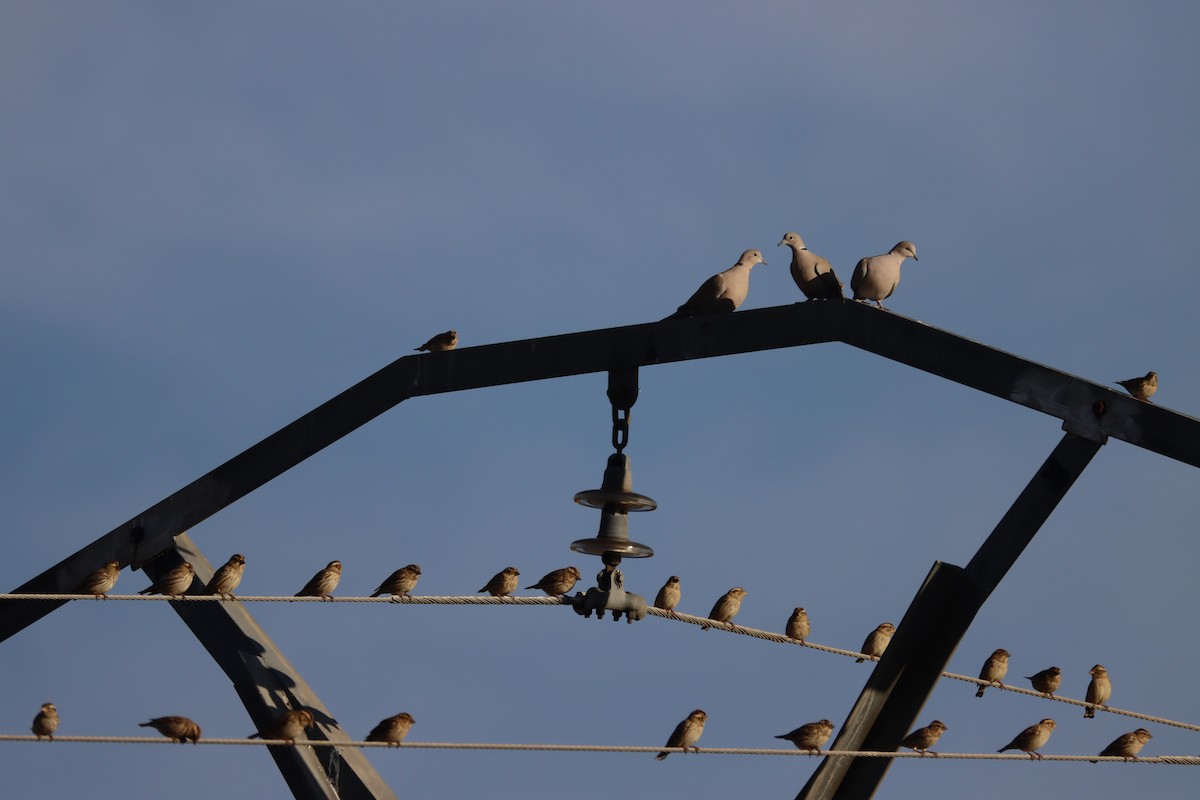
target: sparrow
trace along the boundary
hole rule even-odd
[[[1087,702],[1104,708],[1111,695],[1112,686],[1106,668],[1098,664],[1088,671],[1092,678],[1088,686],[1085,699]],[[1095,712],[1094,706],[1085,707],[1084,718],[1094,718]]]
[[[569,566],[551,572],[542,577],[538,582],[531,586],[525,587],[527,589],[538,589],[543,591],[549,596],[562,596],[571,590],[581,577],[580,571],[575,566]]]
[[[454,350],[458,342],[458,333],[454,330],[450,330],[445,332],[438,334],[419,347],[414,349],[417,351],[440,352]]]
[[[138,727],[153,727],[161,734],[179,743],[184,743],[189,740],[194,744],[201,738],[201,729],[199,725],[187,717],[179,716],[166,716],[152,719],[144,723],[140,723]]]
[[[394,745],[399,747],[414,723],[414,719],[408,712],[402,712],[396,715],[381,720],[370,732],[366,737],[366,741],[375,742],[387,742],[389,746]]]
[[[834,272],[828,260],[809,251],[804,242],[797,233],[790,232],[785,234],[778,246],[788,245],[792,251],[792,259],[790,269],[793,280],[808,300],[818,299],[843,298],[843,285]]]
[[[140,591],[139,595],[158,594],[173,596],[183,596],[191,586],[195,575],[194,569],[190,562],[184,562],[165,573],[150,586]]]
[[[734,587],[722,596],[715,604],[708,616],[709,619],[719,623],[723,623],[728,627],[732,627],[731,622],[740,610],[741,603],[747,593],[742,587]],[[701,629],[706,630],[712,626],[703,624]]]
[[[1137,761],[1137,756],[1149,739],[1154,737],[1145,728],[1138,728],[1137,730],[1123,734],[1113,741],[1098,755],[1103,756],[1121,756],[1127,761],[1131,758]],[[1095,760],[1090,763],[1097,763]]]
[[[1150,371],[1143,377],[1118,381],[1114,382],[1126,389],[1134,398],[1149,402],[1150,398],[1154,395],[1158,387],[1158,377],[1155,371]]]
[[[690,713],[687,718],[678,724],[666,742],[665,747],[682,748],[686,752],[690,748],[698,752],[699,748],[694,745],[702,735],[707,718],[706,712],[698,709]],[[670,753],[663,751],[654,756],[658,760],[664,760]]]
[[[519,572],[516,568],[510,566],[493,576],[477,593],[487,592],[494,597],[501,597],[509,595],[517,588]]]
[[[82,594],[92,594],[96,599],[107,598],[107,592],[111,590],[117,581],[121,570],[119,562],[112,560],[93,572],[80,583],[75,593]]]
[[[31,729],[39,742],[44,735],[48,737],[51,742],[55,739],[53,735],[59,724],[59,718],[57,710],[53,703],[44,703],[32,723]]]
[[[1003,687],[1002,679],[1006,676],[1010,653],[1003,649],[996,649],[985,662],[980,672],[979,679]],[[987,686],[979,684],[975,697],[982,697]]]
[[[798,640],[802,642],[806,640],[810,632],[810,622],[805,610],[803,607],[797,607],[788,619],[785,630],[785,635],[792,639]]]
[[[295,596],[299,597],[310,596],[320,597],[324,599],[332,599],[332,593],[339,583],[343,566],[340,561],[335,560],[330,562],[326,567],[316,573]]]
[[[895,626],[888,621],[879,625],[867,638],[864,643],[861,651],[866,656],[881,657],[888,645],[895,631]],[[866,658],[861,657],[856,659],[856,663],[862,663]]]
[[[1047,697],[1054,697],[1054,692],[1058,690],[1061,684],[1061,670],[1056,665],[1039,672],[1032,676],[1026,676],[1031,682],[1034,689],[1040,692]]]
[[[921,728],[911,733],[900,742],[900,746],[912,749],[920,753],[923,758],[927,751],[935,756],[939,754],[929,749],[938,741],[943,732],[947,730],[947,726],[939,720],[933,720],[928,727]]]
[[[780,735],[773,737],[790,741],[799,749],[808,750],[810,755],[818,753],[821,747],[828,741],[835,726],[832,722],[826,719],[805,724],[784,735]]]
[[[220,595],[229,599],[234,599],[233,591],[240,583],[242,579],[246,560],[242,554],[233,554],[228,561],[215,572],[206,589],[206,593],[210,595]]]
[[[680,584],[680,579],[676,576],[670,576],[666,582],[657,594],[653,604],[653,607],[669,611],[674,611],[680,600],[681,595]]]
[[[1037,751],[1045,745],[1056,726],[1056,722],[1052,719],[1047,718],[1034,725],[1028,727],[1015,737],[1012,741],[996,752],[1002,752],[1012,749],[1017,749],[1026,752],[1033,759],[1039,759],[1043,757]]]
[[[385,593],[395,596],[408,596],[418,583],[421,573],[420,567],[415,564],[410,564],[395,571],[377,587],[370,597],[376,597]]]
[[[298,709],[284,712],[262,731],[252,734],[248,738],[261,738],[267,740],[285,740],[290,744],[295,744],[295,739],[315,724],[315,718],[312,712],[306,709]]]

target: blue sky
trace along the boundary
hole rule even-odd
[[[1195,351],[1198,17],[1194,4],[846,3],[828,8],[786,3],[139,4],[13,2],[0,9],[0,354],[6,367],[0,476],[10,550],[0,582],[11,589],[441,331],[457,328],[461,347],[658,320],[749,246],[763,251],[745,308],[796,302],[781,235],[795,229],[848,280],[854,262],[909,238],[920,252],[888,306],[897,312],[1101,383],[1158,370],[1158,404],[1194,415],[1200,401]],[[683,578],[682,610],[702,614],[732,585],[749,590],[738,622],[780,632],[794,605],[809,609],[815,642],[855,648],[879,621],[897,621],[935,559],[964,565],[1062,435],[1055,420],[838,344],[642,369],[630,440],[636,488],[660,503],[631,527],[658,555],[625,568],[629,588],[651,596],[671,573]],[[693,707],[710,714],[701,746],[760,747],[804,721],[845,719],[870,665],[657,620],[615,627],[547,609],[254,605],[254,615],[349,731],[364,734],[380,718],[406,709],[417,718],[412,740],[658,745]],[[245,594],[290,593],[334,557],[346,564],[341,594],[366,594],[396,566],[422,565],[421,594],[468,594],[509,563],[530,580],[572,562],[589,576],[599,564],[567,551],[569,541],[594,534],[598,515],[570,498],[598,485],[610,444],[603,375],[411,400],[190,531],[212,562],[246,554]],[[1012,677],[1061,665],[1064,695],[1081,697],[1094,662],[1110,668],[1114,705],[1190,722],[1200,720],[1194,677],[1195,470],[1115,441],[1106,445],[979,615],[949,667],[972,675],[996,646],[1013,652]],[[153,715],[189,713],[215,738],[253,730],[225,678],[166,605],[74,603],[0,646],[0,730],[23,734],[42,701],[59,705],[63,733],[124,735]],[[816,760],[410,751],[368,754],[402,797],[573,795],[794,797]],[[15,796],[157,797],[173,781],[177,798],[209,798],[236,774],[244,796],[288,796],[265,750],[13,745],[0,747],[0,767]],[[895,764],[880,795],[1189,796],[1196,781],[1187,767],[927,761]],[[944,751],[988,752],[1045,715],[1061,722],[1046,753],[1094,753],[1137,722],[998,692],[976,701],[970,687],[953,681],[937,687],[920,718],[945,720]],[[1146,755],[1197,753],[1197,734],[1155,726]],[[149,581],[126,570],[117,588],[139,590]]]

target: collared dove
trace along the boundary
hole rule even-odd
[[[1154,395],[1158,387],[1158,377],[1155,371],[1150,371],[1143,377],[1117,381],[1115,383],[1122,386],[1135,398],[1149,402],[1150,397]]]
[[[737,263],[730,268],[709,278],[696,291],[678,310],[666,319],[732,312],[742,304],[748,294],[750,271],[756,263],[766,263],[758,249],[749,249],[742,254]]]
[[[843,298],[843,285],[834,272],[828,260],[809,251],[801,237],[797,233],[787,232],[778,246],[787,245],[792,249],[792,258],[790,268],[792,277],[798,287],[809,300],[818,299]]]
[[[915,245],[908,241],[900,241],[886,254],[878,255],[861,259],[856,266],[851,279],[853,299],[863,301],[875,301],[879,308],[884,309],[882,301],[891,296],[900,280],[900,268],[903,261],[909,257],[918,260]]]

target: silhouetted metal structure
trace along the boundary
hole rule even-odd
[[[21,586],[13,593],[66,593],[108,559],[145,570],[153,578],[186,557],[206,582],[213,570],[184,532],[405,400],[413,397],[605,371],[628,378],[645,366],[818,343],[840,341],[1061,419],[1065,435],[966,568],[935,563],[831,748],[893,750],[912,725],[938,677],[979,608],[1109,436],[1194,466],[1200,466],[1200,420],[1143,402],[1109,388],[1012,355],[916,321],[852,301],[827,300],[707,317],[682,319],[518,341],[401,358],[143,512]],[[287,707],[311,707],[319,718],[316,739],[347,740],[337,723],[239,603],[171,604],[232,680],[252,718],[260,727]],[[391,798],[395,796],[356,748],[270,748],[296,798]],[[825,759],[798,796],[815,800],[869,798],[892,761],[831,756]],[[62,605],[59,601],[7,602],[0,610],[0,642]]]

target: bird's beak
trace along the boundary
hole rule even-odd
[[[777,246],[781,246],[785,244],[785,240],[781,240],[777,245]]]
[[[915,261],[919,261],[919,259],[914,253],[913,258]]]

